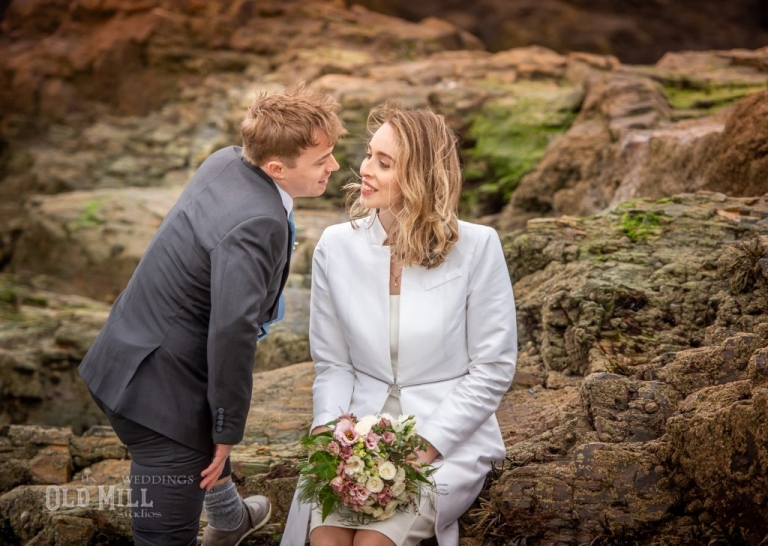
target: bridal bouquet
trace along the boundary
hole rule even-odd
[[[397,511],[405,511],[410,505],[417,509],[420,496],[434,491],[435,485],[431,477],[436,468],[430,465],[417,465],[415,451],[427,449],[427,445],[416,433],[414,416],[401,416],[396,419],[387,414],[365,416],[358,420],[354,415],[346,414],[327,424],[330,430],[307,436],[302,443],[310,452],[308,462],[300,466],[299,497],[302,502],[314,502],[321,508],[323,522],[330,513],[337,513],[343,521],[358,524],[387,520]]]

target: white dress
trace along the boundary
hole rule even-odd
[[[424,495],[421,500],[418,514],[413,509],[403,512],[398,512],[390,519],[380,522],[374,522],[367,525],[352,525],[341,521],[337,514],[330,514],[323,523],[320,511],[317,507],[313,507],[310,526],[310,532],[320,525],[377,531],[385,535],[395,544],[399,546],[415,546],[422,540],[434,536],[436,515],[434,507],[434,499],[430,499],[428,495]],[[399,340],[400,295],[390,295],[390,350],[392,363],[393,375],[397,379]],[[394,392],[387,399],[382,411],[396,417],[403,413],[399,399]]]

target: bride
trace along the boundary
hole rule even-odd
[[[504,459],[505,449],[494,413],[514,376],[517,351],[515,312],[511,283],[499,238],[492,228],[457,220],[461,175],[456,139],[443,118],[428,110],[407,110],[387,105],[372,110],[367,121],[371,137],[360,170],[360,182],[349,186],[350,222],[329,227],[323,234],[315,250],[312,272],[310,342],[316,373],[313,389],[313,433],[346,411],[361,416],[380,412],[416,415],[417,430],[429,447],[418,455],[419,461],[439,467],[433,476],[441,493],[434,499],[423,497],[419,509],[396,513],[390,520],[351,527],[332,515],[322,523],[319,510],[294,498],[281,546],[303,546],[308,538],[313,546],[412,545],[435,535],[441,546],[458,546],[458,518],[471,506],[481,490],[492,462]]]

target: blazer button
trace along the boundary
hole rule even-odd
[[[217,412],[219,413],[217,414],[224,414],[225,412],[226,411],[222,408],[218,408]]]
[[[217,419],[217,425],[219,426],[223,426],[224,422],[224,420],[223,419],[219,419],[218,421]]]
[[[221,426],[217,426],[216,428],[216,432],[220,433],[223,432],[223,428]]]

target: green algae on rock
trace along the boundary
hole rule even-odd
[[[532,169],[541,158],[550,142],[569,128],[575,117],[584,94],[576,87],[554,83],[533,81],[516,83],[505,86],[495,86],[494,93],[504,93],[497,98],[486,101],[479,113],[473,115],[467,138],[474,144],[465,153],[465,188],[462,200],[473,216],[494,211],[508,201],[523,176]]]

